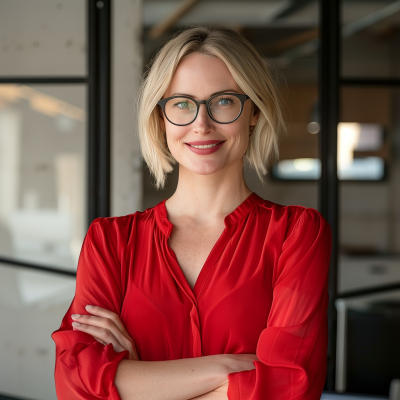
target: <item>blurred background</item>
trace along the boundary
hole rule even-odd
[[[160,192],[155,189],[150,175],[140,156],[136,137],[135,106],[143,67],[172,34],[189,25],[198,24],[225,26],[238,31],[260,51],[276,77],[285,102],[285,113],[288,129],[280,144],[280,158],[270,169],[266,184],[262,185],[253,171],[244,171],[249,187],[263,198],[284,205],[294,204],[319,209],[330,222],[334,236],[330,286],[328,373],[323,399],[400,398],[400,339],[400,1],[385,0],[0,0],[0,399],[21,399],[44,400],[56,399],[54,380],[55,347],[50,334],[57,329],[74,296],[76,267],[82,242],[90,222],[98,216],[125,215],[154,206],[174,192],[178,177],[176,169],[169,175],[167,187]]]

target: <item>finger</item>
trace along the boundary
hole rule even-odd
[[[116,313],[106,309],[98,306],[88,305],[85,308],[90,314],[98,316],[98,317],[107,318],[113,321],[120,331],[126,335],[130,336],[129,335],[121,321],[119,315]]]
[[[106,343],[95,337],[94,338],[94,339],[104,345],[106,345]]]
[[[105,329],[111,332],[118,342],[120,346],[130,351],[135,349],[133,341],[127,333],[126,336],[119,330],[114,321],[108,318],[100,317],[89,315],[85,315],[73,314],[75,321],[83,324]]]
[[[111,332],[107,329],[93,326],[74,322],[72,324],[74,329],[84,332],[89,334],[95,338],[100,340],[107,345],[111,343],[115,351],[120,352],[128,349],[121,346],[121,345]]]
[[[90,305],[86,305],[85,308],[89,313],[99,317],[111,319],[118,328],[127,339],[127,341],[124,340],[124,338],[120,337],[119,333],[114,333],[118,339],[121,339],[120,342],[123,346],[131,346],[126,348],[133,352],[134,359],[139,360],[137,350],[135,344],[133,340],[122,323],[118,314],[107,309],[103,308],[99,306]]]

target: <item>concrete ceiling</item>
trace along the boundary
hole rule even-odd
[[[177,23],[176,26],[183,26],[193,24],[207,24],[238,25],[252,27],[264,27],[277,20],[277,17],[293,6],[296,2],[288,0],[271,1],[259,0],[240,1],[236,0],[202,0],[196,3]],[[166,16],[174,12],[182,2],[182,0],[146,0],[144,3],[144,26],[149,27],[160,22]],[[318,19],[318,6],[316,1],[303,1],[300,2],[305,6],[286,18],[278,19],[277,25],[290,23],[291,26],[311,26],[316,24]]]
[[[194,24],[212,24],[248,27],[287,27],[296,28],[317,26],[319,17],[318,0],[251,0],[247,1],[241,0],[200,0],[184,15],[174,25],[178,27]],[[342,11],[343,23],[347,24],[375,12],[381,8],[394,2],[393,0],[349,0],[343,2]],[[145,0],[143,11],[145,29],[154,26],[171,14],[182,4],[184,0]],[[396,18],[394,22],[400,25],[400,19]]]

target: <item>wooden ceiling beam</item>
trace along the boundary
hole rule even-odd
[[[180,19],[192,9],[200,0],[184,0],[171,14],[151,28],[149,32],[149,37],[153,39],[160,37],[163,33],[167,32],[170,28],[174,26],[179,19]]]
[[[318,29],[317,28],[308,30],[298,34],[289,37],[279,41],[266,46],[261,47],[263,51],[269,55],[276,55],[282,53],[291,49],[297,46],[301,45],[310,41],[318,38],[319,34]]]

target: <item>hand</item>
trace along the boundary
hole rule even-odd
[[[118,352],[128,350],[129,354],[129,360],[139,360],[134,342],[126,330],[119,317],[116,313],[100,307],[98,306],[85,306],[86,310],[92,315],[86,315],[72,314],[71,317],[74,321],[72,324],[74,330],[77,330],[88,333],[101,343],[105,345],[112,344],[115,351]]]
[[[228,374],[233,373],[245,371],[249,371],[255,369],[253,362],[256,361],[260,361],[256,355],[257,354],[223,354],[224,364]],[[227,392],[228,392],[229,381],[227,381],[216,389],[194,398],[191,400],[228,400]]]
[[[224,354],[224,359],[226,364],[225,364],[227,368],[228,374],[238,372],[251,370],[255,369],[253,362],[256,361],[260,361],[256,354]]]

